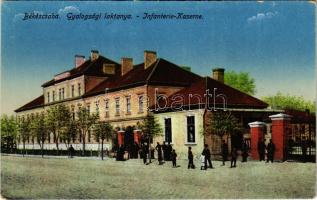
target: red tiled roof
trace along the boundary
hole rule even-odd
[[[209,90],[209,94],[213,95],[209,99],[209,103],[210,107],[213,106],[214,101],[213,96],[214,88],[216,88],[216,96],[221,94],[224,95],[227,103],[227,107],[244,108],[265,108],[269,105],[258,99],[240,91],[220,82],[208,77],[199,79],[201,80],[195,82],[189,87],[187,87],[177,92],[170,96],[167,100],[167,107],[171,108],[172,107],[177,107],[175,102],[172,106],[172,102],[178,101],[181,97],[177,99],[171,99],[177,95],[183,97],[183,104],[181,104],[185,106],[192,105],[205,104],[206,100],[205,94],[208,93],[205,91]],[[216,107],[222,107],[223,103],[223,99],[218,96],[215,100]],[[201,97],[200,100],[195,96],[189,97],[190,94],[194,95],[198,95]]]
[[[83,63],[83,64],[76,68],[74,68],[68,71],[64,71],[66,72],[70,72],[70,76],[67,77],[56,81],[53,79],[43,84],[42,87],[47,87],[60,82],[67,80],[72,79],[79,76],[83,75],[100,76],[107,76],[102,71],[102,67],[104,63],[110,64],[114,64],[116,67],[116,71],[117,73],[120,69],[119,64],[114,61],[111,60],[102,56],[100,56],[94,61],[88,60]]]
[[[216,87],[217,94],[222,94],[226,95],[228,106],[237,107],[265,108],[268,105],[262,101],[215,80],[210,78],[203,78],[191,72],[187,71],[176,65],[168,61],[161,58],[157,59],[153,64],[146,69],[144,69],[144,63],[139,64],[134,66],[132,70],[128,72],[123,76],[121,76],[121,69],[119,64],[100,55],[99,58],[92,62],[88,60],[80,66],[69,71],[71,76],[55,81],[54,79],[43,84],[42,87],[46,87],[62,81],[77,77],[81,75],[104,76],[108,78],[83,95],[83,97],[88,97],[104,93],[107,87],[111,92],[120,89],[134,87],[145,84],[152,85],[181,86],[185,88],[174,94],[186,96],[184,104],[187,105],[189,104],[188,94],[197,94],[203,96],[208,88],[211,94]],[[44,96],[42,95],[29,103],[14,111],[18,112],[42,106],[44,105]],[[105,75],[102,71],[103,62],[104,63],[114,64],[116,69],[115,75]],[[198,104],[198,98],[192,98],[190,104]],[[220,98],[216,98],[216,104],[221,104],[222,102]],[[171,106],[170,103],[172,97],[169,97],[168,105]]]
[[[44,95],[42,95],[38,97],[26,104],[19,108],[14,111],[16,112],[20,112],[22,111],[31,109],[43,106],[44,104]]]
[[[84,97],[92,96],[98,94],[104,93],[106,88],[107,88],[111,91],[120,89],[130,87],[147,84],[150,85],[158,85],[189,86],[191,82],[199,80],[201,77],[193,73],[187,71],[176,65],[161,58],[160,58],[145,70],[144,68],[144,64],[135,65],[133,69],[123,76],[117,75],[108,78],[83,96]]]

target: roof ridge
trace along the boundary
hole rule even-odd
[[[43,103],[44,103],[44,96],[43,94],[33,99],[27,103],[15,110],[13,111],[16,112],[23,111],[25,109],[32,108],[36,106],[40,106],[44,105],[42,104],[37,105],[33,106],[28,104],[30,104],[42,98],[43,98]]]
[[[148,83],[148,82],[154,73],[154,71],[155,71],[157,67],[159,62],[160,62],[161,58],[158,58],[156,61],[156,62],[151,72],[147,78],[146,81],[147,85]]]
[[[203,77],[191,71],[186,70],[177,64],[174,63],[163,58],[162,59],[162,60],[176,66],[177,67],[181,70],[186,72],[189,73],[190,73],[201,78]]]
[[[115,63],[116,64],[121,65],[115,61],[108,58],[104,56],[100,55],[99,57],[103,58],[110,61]]]
[[[258,101],[262,103],[264,103],[268,105],[267,103],[261,100],[256,97],[255,97],[252,95],[251,95],[239,90],[240,89],[237,89],[231,86],[216,80],[210,77],[206,76],[207,80],[206,78],[207,82],[209,78],[210,80],[215,81],[225,86],[226,87],[227,87],[236,91],[243,94],[248,96],[249,97],[253,98]],[[208,87],[208,83],[205,84],[207,84],[206,86]]]

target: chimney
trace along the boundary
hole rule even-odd
[[[224,73],[225,69],[223,68],[214,68],[212,71],[212,78],[220,82],[224,83]]]
[[[85,56],[79,55],[75,55],[75,66],[76,68],[83,64],[85,61]]]
[[[125,58],[121,58],[121,76],[125,75],[128,72],[133,69],[133,59],[131,58],[127,58],[123,57]]]
[[[146,50],[145,52],[144,50],[144,69],[146,69],[157,60],[157,56],[156,52],[152,51],[150,51]]]
[[[93,61],[97,59],[98,59],[99,55],[99,51],[97,50],[91,50],[91,56],[90,57],[91,61]]]

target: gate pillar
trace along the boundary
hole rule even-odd
[[[264,128],[266,124],[264,122],[254,121],[256,122],[249,123],[249,125],[251,129],[251,157],[253,160],[257,160],[259,159],[259,155],[257,147],[258,147],[258,142],[264,138]]]
[[[286,160],[287,154],[287,142],[288,130],[291,116],[286,114],[281,113],[279,114],[268,116],[271,118],[272,122],[272,141],[275,145],[275,150],[274,159],[277,160],[282,161]]]
[[[117,132],[118,140],[118,142],[119,148],[122,144],[123,146],[124,137],[124,133],[126,132],[121,130]]]
[[[140,144],[140,142],[141,130],[136,129],[136,130],[133,131],[134,135],[134,142],[137,142],[135,143]]]

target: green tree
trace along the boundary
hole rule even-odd
[[[19,121],[18,126],[18,134],[21,140],[22,140],[23,146],[23,157],[25,153],[25,144],[28,139],[29,139],[30,135],[30,122],[29,118],[27,118],[25,119],[24,117]]]
[[[280,92],[279,91],[276,95],[263,97],[262,100],[269,104],[270,105],[272,109],[292,109],[304,111],[307,109],[311,111],[311,112],[315,112],[316,111],[315,102],[309,101],[304,99],[304,97],[300,96],[292,96],[288,94],[283,94]]]
[[[77,125],[79,132],[80,136],[82,139],[82,143],[83,147],[82,151],[82,155],[85,155],[85,139],[88,132],[93,125],[96,124],[97,121],[99,117],[98,114],[90,114],[89,110],[87,108],[83,107],[80,107],[77,113]]]
[[[151,152],[150,143],[151,141],[154,137],[162,135],[162,129],[160,125],[157,121],[153,116],[147,116],[142,122],[137,124],[137,126],[141,129],[148,141],[149,151],[149,161],[151,164]]]
[[[46,127],[45,119],[45,115],[43,114],[39,114],[41,115],[36,115],[30,124],[30,130],[33,137],[36,138],[37,142],[39,145],[41,149],[41,154],[43,158],[44,156],[44,147],[45,141],[47,137],[48,130]]]
[[[216,135],[220,137],[221,140],[223,140],[225,135],[227,136],[227,141],[229,136],[232,136],[241,133],[242,128],[242,124],[240,123],[236,117],[229,112],[219,111],[215,112],[213,112],[211,118],[210,116],[210,120],[206,123],[206,131],[203,133],[212,137],[212,135]]]
[[[249,73],[247,72],[238,72],[240,73],[231,70],[231,71],[226,72],[224,76],[224,83],[234,88],[246,93],[250,95],[254,95],[256,91],[255,89],[256,87],[255,83],[254,78],[250,77]]]
[[[78,132],[76,121],[71,118],[70,119],[67,123],[66,122],[61,132],[61,140],[65,141],[66,147],[68,148],[72,142],[73,141],[77,138]]]
[[[3,151],[10,152],[12,153],[14,149],[15,149],[17,144],[18,128],[15,118],[12,116],[9,117],[5,114],[1,116],[1,150]]]
[[[56,144],[57,152],[59,152],[59,142],[62,131],[68,122],[71,117],[70,111],[69,110],[65,105],[61,104],[58,105],[50,107],[47,111],[46,126],[49,132],[54,134],[53,135],[55,144]]]
[[[101,140],[101,157],[103,161],[103,148],[104,140],[106,139],[108,141],[112,138],[113,132],[113,128],[109,122],[103,122],[99,121],[94,127],[94,135],[96,142],[97,140],[99,144]]]

